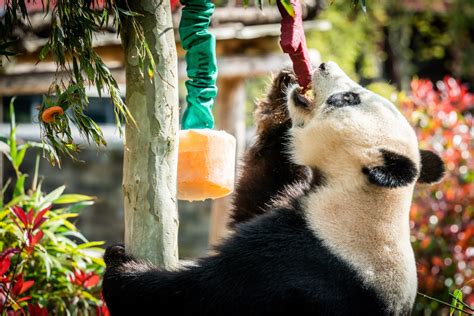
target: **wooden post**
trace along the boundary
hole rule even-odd
[[[134,28],[129,21],[125,22],[122,38],[125,55],[126,77],[126,102],[138,126],[134,127],[130,123],[126,126],[124,156],[124,168],[123,183],[125,214],[125,248],[137,257],[146,259],[162,268],[169,269],[177,266],[178,262],[177,234],[178,224],[176,193],[177,158],[179,118],[178,93],[177,56],[169,1],[155,0],[137,0],[129,2],[131,10],[138,13],[136,19],[143,29],[146,41],[156,64],[154,75],[151,79],[138,61],[138,39]]]
[[[219,78],[217,84],[219,90],[216,102],[216,129],[224,130],[234,136],[237,141],[236,159],[239,159],[245,150],[245,103],[246,99],[245,86],[245,79],[240,77],[234,78],[224,77],[226,78]],[[209,244],[214,245],[218,244],[220,240],[228,234],[227,224],[229,219],[229,213],[231,206],[231,196],[229,196],[213,201],[211,211],[211,222],[209,236]]]

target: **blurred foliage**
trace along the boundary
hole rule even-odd
[[[408,98],[401,102],[401,109],[415,127],[421,148],[434,150],[441,156],[446,165],[447,172],[444,178],[439,184],[416,191],[411,211],[410,223],[414,233],[412,240],[416,255],[419,281],[419,291],[446,302],[451,302],[453,290],[458,287],[464,295],[464,301],[470,305],[474,305],[474,150],[473,142],[474,136],[474,94],[469,93],[466,86],[451,77],[445,77],[442,81],[438,81],[435,87],[430,80],[415,79],[411,83],[411,91]],[[428,315],[434,311],[441,314],[439,302],[418,298],[415,309],[419,315]]]
[[[333,28],[327,32],[308,32],[307,37],[308,46],[319,50],[323,60],[334,60],[354,79],[366,83],[374,80],[383,79],[405,89],[409,88],[410,78],[416,74],[438,80],[448,73],[474,83],[474,5],[474,1],[456,0],[449,1],[429,0],[404,1],[392,0],[368,1],[366,15],[357,7],[349,6],[343,1],[328,1],[327,7],[318,18],[331,22]]]
[[[100,296],[101,286],[100,277],[104,270],[102,242],[92,242],[87,240],[77,229],[72,220],[78,217],[80,211],[93,203],[93,197],[77,194],[64,194],[65,187],[61,186],[47,194],[41,191],[41,181],[38,176],[38,156],[31,187],[26,191],[25,179],[28,175],[19,171],[29,148],[42,144],[29,143],[18,145],[12,103],[10,107],[12,120],[9,138],[1,138],[0,147],[15,171],[15,179],[4,184],[0,196],[0,314],[13,316],[26,315],[109,315]],[[10,183],[13,187],[13,194],[10,201],[4,201],[4,194]]]
[[[417,0],[420,5],[409,10],[398,1],[391,0],[392,4],[388,8],[390,19],[386,26],[389,30],[393,30],[393,21],[404,21],[402,26],[399,22],[398,27],[407,39],[398,43],[401,49],[407,51],[399,58],[406,58],[413,66],[406,76],[410,77],[416,73],[429,76],[435,79],[441,79],[445,72],[451,73],[455,76],[472,82],[474,78],[474,65],[472,57],[474,53],[474,1],[457,0],[447,1],[431,1]]]
[[[321,14],[318,18],[329,21],[332,25],[331,31],[323,32],[316,31],[307,33],[307,41],[308,47],[317,49],[320,53],[323,61],[331,60],[337,63],[352,79],[359,80],[366,77],[372,79],[379,76],[380,61],[384,59],[384,53],[380,49],[378,44],[383,38],[380,29],[381,20],[385,19],[385,12],[379,9],[380,5],[373,6],[371,1],[366,15],[357,8],[355,8],[342,1],[332,1],[328,7]]]

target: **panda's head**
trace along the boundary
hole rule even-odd
[[[291,132],[292,155],[295,163],[318,169],[328,180],[337,179],[351,185],[393,188],[409,186],[416,182],[431,183],[440,180],[444,171],[443,163],[437,155],[429,151],[419,150],[416,135],[413,129],[393,104],[384,98],[360,86],[353,81],[333,62],[322,63],[314,72],[312,85],[313,97],[310,99],[301,94],[298,87],[290,87],[288,93],[288,107],[293,126]]]

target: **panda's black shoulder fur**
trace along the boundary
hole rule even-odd
[[[103,294],[112,315],[141,315],[151,311],[161,314],[169,310],[169,314],[182,315],[374,315],[385,314],[385,306],[372,289],[363,285],[356,272],[347,264],[329,251],[308,227],[298,202],[287,208],[276,209],[237,226],[235,232],[217,250],[217,254],[201,259],[196,265],[172,272],[159,270],[145,263],[136,260],[124,253],[123,248],[116,246],[108,249],[105,257],[107,268],[103,283]]]

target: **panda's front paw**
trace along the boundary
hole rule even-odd
[[[107,266],[116,266],[121,265],[126,262],[134,260],[132,259],[134,258],[126,254],[124,245],[122,244],[116,244],[118,245],[114,245],[107,248],[104,255],[104,260]]]

